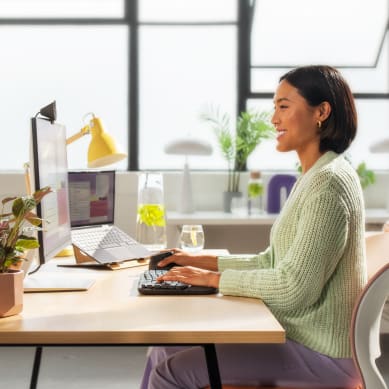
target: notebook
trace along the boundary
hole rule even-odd
[[[74,249],[77,264],[85,266],[107,266],[113,269],[140,265],[146,263],[145,259],[153,253],[114,224],[115,202],[115,170],[107,171],[76,171],[69,172],[69,195],[72,242]]]

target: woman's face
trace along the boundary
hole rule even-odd
[[[310,106],[305,99],[299,94],[297,89],[290,84],[286,80],[282,80],[278,86],[274,98],[275,111],[272,118],[272,122],[276,129],[277,133],[277,150],[284,152],[296,150],[300,157],[308,152],[318,152],[320,140],[317,126],[317,122],[320,116],[318,108]]]

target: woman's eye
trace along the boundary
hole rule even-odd
[[[280,109],[285,109],[289,107],[285,105],[280,105]]]

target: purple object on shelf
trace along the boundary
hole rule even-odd
[[[296,180],[296,176],[285,174],[279,174],[273,176],[270,180],[268,186],[267,211],[269,213],[279,213],[281,209],[281,192],[283,188],[285,188],[287,197],[288,197],[293,186]]]

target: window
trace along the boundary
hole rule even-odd
[[[190,157],[191,169],[217,170],[227,168],[211,129],[198,117],[212,105],[229,114],[233,123],[239,109],[251,107],[272,110],[272,97],[280,76],[292,67],[313,63],[327,63],[341,69],[356,96],[359,116],[359,133],[350,151],[354,163],[365,160],[371,169],[389,169],[389,155],[371,154],[368,145],[387,136],[389,128],[389,46],[388,20],[389,0],[342,0],[328,0],[324,8],[309,0],[132,0],[0,0],[0,37],[2,56],[0,63],[0,127],[3,135],[0,165],[3,170],[20,170],[28,157],[30,119],[40,108],[53,100],[57,101],[58,121],[66,125],[68,137],[81,129],[85,113],[93,112],[102,120],[105,127],[129,155],[129,159],[114,166],[120,169],[182,169],[183,157],[164,154],[164,145],[174,139],[191,136],[209,140],[215,149],[211,157]],[[274,141],[264,141],[248,160],[248,168],[290,170],[295,168],[296,156],[275,152]],[[68,146],[69,166],[73,169],[86,168],[86,150],[89,140],[88,136]]]
[[[127,51],[127,31],[125,26],[8,26],[0,28],[0,40],[2,48],[2,59],[0,63],[0,88],[2,141],[1,163],[2,169],[22,169],[23,163],[29,160],[29,143],[30,119],[44,106],[54,100],[57,102],[58,122],[66,124],[68,137],[82,129],[84,115],[92,111],[100,118],[108,131],[126,148],[127,138]],[[76,142],[68,146],[68,158],[70,168],[86,168],[86,155],[90,137],[86,136]],[[126,169],[126,162],[122,162],[122,168]],[[4,133],[10,134],[4,138]]]
[[[327,1],[324,7],[318,8],[317,3],[307,0],[262,0],[255,3],[253,10],[251,65],[251,91],[248,101],[249,107],[266,101],[271,105],[271,97],[278,83],[279,77],[291,68],[301,65],[324,63],[337,67],[348,81],[355,96],[359,119],[358,134],[349,151],[352,162],[356,165],[365,160],[369,167],[375,169],[389,169],[389,158],[387,154],[372,154],[368,146],[387,136],[389,128],[389,42],[388,21],[389,5],[387,0],[379,0],[372,2],[361,0]],[[273,152],[269,145],[259,146],[248,162],[261,161],[261,169],[290,169],[297,161],[296,157],[275,153],[269,158],[263,158]]]
[[[200,114],[212,106],[217,105],[234,116],[236,111],[236,27],[226,26],[219,27],[207,26],[174,26],[170,27],[160,26],[143,26],[140,31],[140,118],[139,165],[141,169],[173,169],[184,165],[184,157],[166,155],[163,150],[164,145],[178,138],[193,137],[208,140],[213,144],[214,152],[211,157],[191,158],[190,162],[191,168],[225,168],[225,163],[218,151],[216,142],[211,129],[200,121]]]
[[[217,106],[236,117],[237,84],[237,4],[235,0],[185,0],[146,0],[139,3],[140,24],[139,39],[139,105],[140,109],[139,128],[139,169],[177,169],[184,165],[184,157],[167,155],[164,152],[164,145],[179,138],[194,137],[210,141],[215,149],[212,157],[191,158],[190,162],[191,168],[206,169],[225,168],[225,163],[217,149],[216,139],[209,128],[200,119],[200,115],[211,106]]]
[[[97,18],[120,17],[124,17],[124,0],[0,0],[0,14],[4,18],[45,18],[49,19],[54,18]]]
[[[44,106],[56,99],[59,122],[67,126],[67,135],[71,136],[84,126],[83,117],[91,111],[102,120],[105,127],[126,151],[128,140],[128,55],[129,26],[123,22],[124,12],[123,0],[74,0],[70,1],[50,0],[6,1],[0,0],[0,37],[2,56],[0,63],[0,97],[1,105],[0,125],[3,134],[0,161],[3,170],[19,170],[23,168],[23,163],[29,160],[29,147],[30,119]],[[87,168],[87,147],[90,140],[89,135],[68,146],[68,158],[70,168]],[[117,164],[118,168],[126,169],[127,161]],[[90,19],[77,20],[86,17]]]

